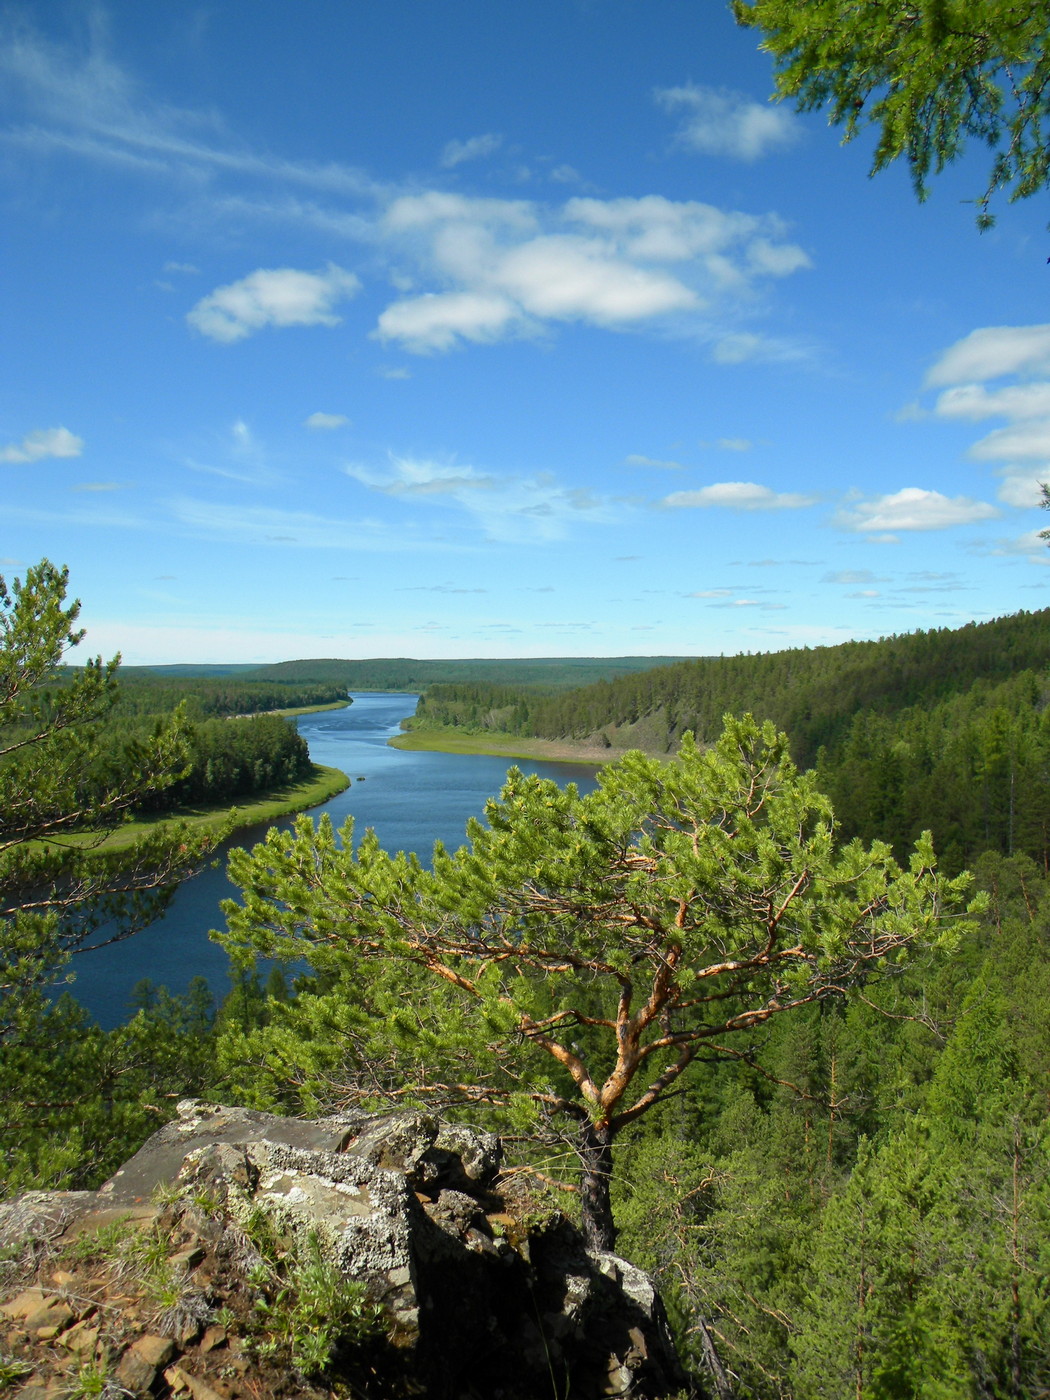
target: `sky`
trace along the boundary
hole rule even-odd
[[[1050,603],[1039,481],[1050,479],[1050,241],[1046,196],[994,207],[996,228],[979,234],[972,200],[985,188],[987,153],[977,149],[939,177],[922,205],[899,168],[869,178],[871,135],[845,146],[825,117],[771,102],[773,62],[718,0],[111,0],[0,2],[0,570],[9,580],[43,557],[67,566],[89,636],[77,655],[120,652],[129,664],[265,662],[294,658],[711,655],[822,645],[987,619]]]

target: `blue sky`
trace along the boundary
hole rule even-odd
[[[1047,605],[1050,582],[1037,482],[1050,477],[1050,241],[1045,197],[999,208],[996,229],[978,235],[971,200],[985,185],[981,151],[941,175],[921,207],[898,169],[869,180],[870,139],[844,146],[823,117],[769,104],[772,64],[719,0],[258,0],[250,3],[43,1],[0,6],[0,183],[4,330],[0,382],[1,569],[9,577],[44,556],[69,565],[92,652],[121,650],[128,663],[266,661],[300,657],[706,654],[773,650],[950,625]]]

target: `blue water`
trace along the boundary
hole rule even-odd
[[[353,780],[346,791],[311,811],[313,817],[326,812],[338,828],[352,814],[358,836],[373,826],[385,848],[410,850],[427,859],[437,839],[454,848],[462,843],[468,818],[481,815],[485,800],[500,791],[509,763],[504,758],[405,751],[389,748],[387,739],[398,732],[401,719],[415,710],[415,695],[371,693],[354,696],[354,703],[346,709],[301,716],[297,722],[315,763],[342,769]],[[195,974],[206,977],[218,1001],[229,991],[226,953],[208,938],[209,930],[223,925],[219,902],[237,893],[225,875],[226,853],[231,846],[251,846],[265,837],[266,824],[241,830],[219,853],[217,863],[179,887],[165,916],[129,940],[78,955],[73,962],[76,981],[70,990],[103,1027],[110,1028],[128,1019],[130,990],[144,977],[182,994]],[[594,788],[594,766],[521,761],[517,765],[525,771],[550,777],[563,784],[574,780],[584,791]],[[289,828],[291,818],[277,824]]]

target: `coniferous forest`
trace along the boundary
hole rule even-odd
[[[103,919],[128,935],[157,914],[174,882],[209,858],[208,839],[162,824],[143,848],[109,853],[62,839],[69,832],[105,834],[138,810],[168,810],[197,789],[235,791],[237,766],[268,780],[304,763],[282,719],[225,720],[142,706],[111,664],[61,670],[77,621],[62,572],[44,563],[4,594],[0,643],[0,916],[5,970],[0,1031],[4,1191],[97,1185],[190,1093],[294,1114],[421,1103],[503,1131],[518,1158],[594,1238],[656,1273],[704,1393],[726,1397],[1036,1397],[1050,1393],[1050,1139],[1050,913],[1047,701],[1050,613],[831,649],[683,663],[557,696],[465,685],[434,687],[420,707],[420,722],[604,738],[615,755],[633,740],[662,756],[614,756],[592,796],[514,773],[459,852],[436,851],[429,866],[365,840],[356,851],[307,819],[230,863],[242,897],[228,906],[223,940],[237,966],[235,992],[218,1008],[201,980],[183,998],[141,983],[127,1024],[104,1033],[57,986]],[[277,960],[264,980],[256,957]]]

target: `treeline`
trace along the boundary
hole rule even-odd
[[[723,714],[750,712],[788,732],[798,766],[816,768],[821,786],[832,797],[843,834],[886,839],[902,857],[923,829],[931,829],[943,864],[953,873],[972,863],[984,850],[1027,855],[1050,870],[1050,609],[952,630],[944,629],[840,646],[696,661],[602,683],[560,695],[539,695],[484,685],[433,686],[421,698],[411,728],[459,727],[549,738],[585,739],[613,749],[640,747],[652,752],[673,752],[686,729],[707,743],[720,733]]]
[[[600,657],[422,660],[403,658],[348,660],[331,658],[283,662],[253,671],[254,679],[304,682],[325,681],[339,684],[348,689],[415,692],[440,684],[478,684],[555,692],[588,685],[599,680],[628,675],[667,665],[682,657]]]
[[[163,793],[155,795],[146,809],[167,810],[175,806],[222,803],[304,780],[315,772],[307,745],[293,724],[280,716],[264,714],[244,719],[207,720],[194,725],[190,735],[191,763],[190,771]]]
[[[118,698],[95,733],[96,752],[83,774],[84,796],[115,786],[123,773],[134,769],[136,756],[153,731],[180,707],[188,722],[189,770],[169,786],[140,803],[136,809],[142,813],[171,810],[182,806],[223,804],[302,781],[315,773],[306,743],[291,720],[268,711],[347,702],[345,688],[333,684],[260,683],[220,678],[153,679],[140,673],[129,679],[121,672]],[[59,681],[68,686],[75,672],[69,667]]]
[[[168,714],[180,704],[184,704],[188,718],[212,718],[252,714],[281,709],[304,708],[347,701],[346,686],[332,681],[292,681],[244,679],[229,676],[173,678],[169,676],[156,676],[141,670],[130,673],[122,669],[119,698],[114,713],[119,716]]]
[[[820,747],[835,744],[861,710],[891,716],[910,706],[930,703],[969,689],[977,679],[1001,680],[1025,670],[1041,671],[1050,665],[1050,609],[1033,613],[1023,612],[987,623],[901,635],[877,641],[685,661],[554,695],[521,697],[521,733],[540,737],[580,739],[604,733],[614,747],[631,747],[633,729],[641,724],[653,741],[643,746],[670,751],[687,729],[707,743],[719,734],[724,713],[752,712],[789,733],[799,765],[811,766]],[[418,711],[433,725],[462,723],[466,707],[483,712],[493,692],[484,683],[474,687],[433,686]],[[496,705],[501,708],[514,702],[501,691]],[[477,691],[471,703],[467,689]]]

